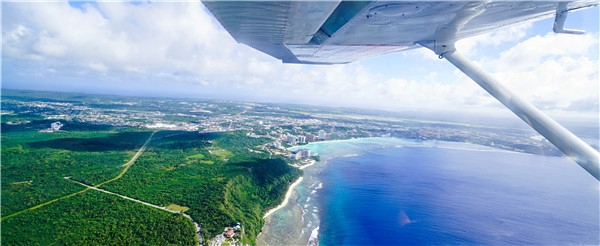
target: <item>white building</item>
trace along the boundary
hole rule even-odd
[[[298,159],[309,158],[310,156],[310,150],[308,149],[302,149],[298,150],[292,154],[292,158],[294,159]]]
[[[319,130],[318,135],[318,139],[321,140],[325,140],[326,138],[326,134],[324,130]]]
[[[291,145],[296,145],[297,141],[297,137],[293,135],[288,135],[287,138],[287,142]]]
[[[310,157],[311,152],[310,151],[309,149],[301,149],[301,156],[302,158],[306,158]]]

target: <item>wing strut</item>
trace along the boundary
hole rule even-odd
[[[502,84],[485,71],[475,65],[457,52],[455,47],[456,35],[460,29],[464,27],[470,20],[477,17],[485,11],[483,7],[486,2],[467,5],[460,10],[453,21],[437,30],[435,40],[428,40],[417,43],[431,50],[441,58],[445,58],[489,93],[535,130],[578,164],[594,177],[600,181],[600,153],[545,114],[530,103],[525,101],[502,85]],[[564,25],[567,15],[567,3],[562,3],[557,6],[554,30],[557,32],[577,34],[582,33],[579,31],[564,29]]]
[[[560,33],[571,34],[580,35],[585,34],[585,32],[581,30],[567,29],[564,28],[565,22],[567,18],[568,13],[567,9],[568,5],[568,2],[560,2],[557,7],[553,30],[556,33]]]
[[[445,58],[489,93],[544,137],[572,159],[594,177],[600,181],[600,164],[599,166],[600,153],[558,123],[542,112],[530,103],[525,101],[509,90],[498,81],[454,50],[446,51],[438,56]]]

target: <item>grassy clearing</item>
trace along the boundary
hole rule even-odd
[[[186,157],[187,160],[191,160],[204,159],[204,155],[199,153],[200,154],[197,154]]]
[[[175,204],[171,204],[166,207],[166,208],[173,211],[177,211],[183,213],[189,210],[189,207],[182,206]]]
[[[184,159],[187,160],[187,164],[191,164],[198,163],[208,165],[214,164],[214,161],[205,159],[205,155],[203,154],[198,153],[190,156],[188,156]]]
[[[211,154],[216,156],[220,159],[228,159],[234,156],[234,154],[230,151],[222,149],[211,149],[210,152]]]

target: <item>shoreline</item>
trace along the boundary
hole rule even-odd
[[[278,210],[282,208],[287,205],[287,204],[295,186],[299,184],[303,179],[303,177],[301,177],[289,186],[287,193],[286,191],[286,194],[284,200],[281,204],[274,208],[268,211],[263,217],[263,219],[265,219],[272,214]]]
[[[313,165],[317,162],[314,160],[310,160],[308,164],[301,166],[298,168],[301,170],[305,169],[305,168]]]
[[[307,167],[314,165],[317,162],[314,160],[309,160],[306,164],[302,165],[290,164],[290,166],[297,168],[301,170],[302,170]]]
[[[344,142],[354,141],[358,140],[371,139],[390,138],[394,138],[392,137],[363,137],[359,138],[343,139],[330,140],[326,140],[310,142],[304,145],[300,145],[294,146],[287,148],[288,151],[306,146],[323,143],[327,143]]]
[[[382,137],[375,136],[371,137],[364,137],[345,139],[327,140],[311,142],[304,145],[293,146],[286,149],[289,151],[292,151],[297,149],[304,148],[311,145],[331,143],[342,142],[349,142],[363,140],[388,139],[397,139],[411,141],[434,141],[452,143],[458,143],[474,145],[491,148],[500,151],[504,151],[516,153],[528,154],[540,156],[553,157],[564,157],[565,155],[548,154],[528,151],[520,151],[517,149],[510,149],[493,146],[480,143],[474,143],[463,141],[442,140],[438,139],[427,139],[413,138],[393,137],[395,136],[387,137]],[[439,147],[437,146],[424,146],[427,147]]]

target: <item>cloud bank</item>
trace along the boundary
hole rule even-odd
[[[38,88],[90,92],[115,92],[127,94],[222,98],[271,102],[303,103],[339,106],[353,106],[394,110],[419,109],[484,110],[502,107],[484,91],[446,62],[438,59],[431,51],[420,49],[344,65],[315,66],[282,64],[277,60],[241,44],[237,44],[203,6],[200,2],[165,3],[128,3],[110,2],[84,3],[74,6],[66,2],[47,3],[3,3],[2,43],[3,71],[3,88]],[[582,36],[560,35],[545,32],[534,34],[534,25],[528,24],[460,41],[457,45],[462,52],[496,76],[509,87],[544,110],[559,111],[574,111],[598,115],[598,32]],[[391,75],[382,69],[390,69],[386,63],[390,58],[397,62],[398,72]]]

